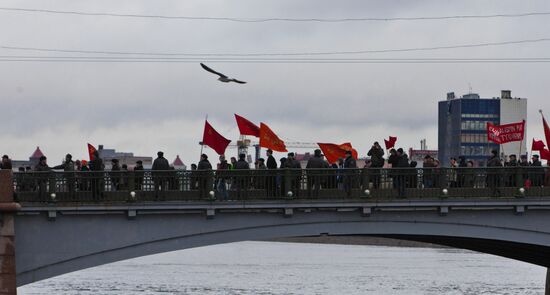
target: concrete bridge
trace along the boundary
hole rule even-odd
[[[385,188],[393,192],[377,195],[369,182],[352,186],[352,193],[320,195],[324,197],[310,197],[305,186],[303,197],[288,195],[261,199],[248,194],[248,198],[230,198],[226,201],[215,200],[215,194],[198,200],[170,199],[171,194],[167,192],[167,200],[148,200],[146,192],[122,190],[104,192],[102,199],[94,202],[77,202],[73,199],[60,200],[65,192],[78,197],[79,193],[69,192],[57,184],[48,189],[49,200],[32,202],[31,192],[25,197],[24,191],[16,195],[26,200],[19,203],[13,202],[13,191],[17,186],[9,172],[1,171],[0,191],[2,227],[0,233],[2,273],[0,279],[0,294],[15,294],[16,287],[66,273],[108,263],[141,256],[189,248],[230,242],[300,236],[337,235],[371,235],[429,242],[494,254],[550,268],[550,192],[545,188],[501,187],[498,198],[489,193],[495,188],[452,188],[442,183],[436,188],[407,187],[407,195],[401,196],[392,188]],[[422,193],[410,191],[422,189],[428,197],[418,198]],[[183,190],[172,195],[184,195]],[[377,189],[384,190],[383,184]]]

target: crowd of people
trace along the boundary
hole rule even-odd
[[[191,165],[191,170],[186,172],[187,181],[179,181],[168,171],[175,170],[159,150],[147,177],[142,161],[137,161],[131,171],[126,164],[120,164],[118,159],[112,159],[107,189],[105,177],[77,177],[74,172],[105,172],[105,164],[96,150],[91,160],[73,160],[71,154],[67,154],[64,161],[58,165],[50,167],[45,156],[40,157],[38,164],[34,167],[19,167],[19,172],[44,172],[62,169],[65,180],[64,186],[68,192],[91,190],[95,196],[106,190],[149,190],[161,192],[168,190],[198,190],[201,196],[208,196],[213,189],[219,199],[228,199],[230,190],[238,196],[244,195],[250,188],[266,190],[267,196],[282,196],[290,194],[294,196],[305,193],[309,196],[318,196],[321,189],[341,189],[349,196],[354,189],[369,189],[392,188],[397,190],[399,196],[404,196],[407,188],[480,187],[480,175],[473,170],[474,162],[462,156],[450,159],[450,167],[441,167],[440,161],[428,155],[423,159],[422,168],[418,168],[418,162],[410,160],[402,148],[391,149],[385,159],[385,151],[376,141],[369,150],[363,167],[359,168],[351,150],[346,152],[344,157],[331,164],[325,158],[321,150],[316,149],[303,168],[292,152],[279,159],[279,165],[270,148],[266,152],[266,158],[258,158],[252,170],[243,153],[228,160],[221,154],[215,170],[209,161],[207,154],[202,154],[199,163]],[[516,155],[510,155],[505,159],[500,158],[497,151],[492,151],[481,182],[484,187],[494,188],[503,186],[510,187],[524,186],[525,187],[550,185],[549,173],[543,167],[538,155],[533,155],[530,162],[525,154],[518,160]],[[24,182],[23,173],[17,187],[21,190],[32,190],[45,191],[48,183],[45,179],[32,184]],[[0,169],[12,169],[13,165],[9,156],[3,155]],[[530,167],[529,171],[516,172],[515,167]],[[502,169],[491,169],[497,167],[505,167]],[[127,172],[133,172],[131,178]],[[530,168],[542,168],[534,170]]]

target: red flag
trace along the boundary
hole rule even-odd
[[[344,143],[340,145],[339,146],[345,151],[350,151],[352,152],[352,156],[354,159],[358,159],[358,155],[357,150],[352,147],[351,143],[347,142],[349,143]]]
[[[543,118],[544,132],[545,134],[546,144],[549,144],[550,146],[550,128],[545,120],[544,115]]]
[[[540,152],[540,157],[545,160],[550,161],[550,150],[548,149],[542,149]]]
[[[498,144],[503,144],[508,142],[519,141],[523,141],[524,137],[525,119],[521,122],[502,125],[495,125],[490,122],[487,122],[487,135],[488,141],[494,142]]]
[[[333,163],[337,162],[339,158],[345,158],[347,154],[345,154],[348,150],[352,151],[352,157],[357,159],[358,155],[356,150],[352,148],[351,144],[349,143],[340,144],[340,145],[329,143],[318,143],[319,146],[326,158],[329,163]]]
[[[533,137],[532,146],[532,151],[539,151],[543,150],[546,146],[542,140],[535,140]]]
[[[240,116],[234,113],[241,136],[242,135],[249,135],[257,137],[261,136],[260,135],[260,129],[259,127],[243,117]]]
[[[94,146],[88,143],[87,145],[88,149],[89,157],[90,161],[94,160],[94,154],[97,150]]]
[[[318,143],[319,146],[328,162],[332,164],[333,163],[337,162],[339,158],[345,158],[345,150],[340,147],[340,145],[329,143]]]
[[[205,120],[205,126],[204,130],[202,143],[210,147],[216,151],[220,155],[224,154],[227,147],[231,141],[227,139],[220,134]]]
[[[389,140],[385,140],[384,138],[385,145],[386,147],[386,151],[387,150],[394,147],[397,140],[397,137],[389,136]]]
[[[278,137],[266,124],[262,123],[260,125],[260,132],[259,141],[260,147],[264,147],[270,149],[274,151],[283,152],[287,152],[286,145],[285,147],[284,141],[278,138]]]

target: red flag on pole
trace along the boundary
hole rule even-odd
[[[545,148],[541,150],[540,151],[540,156],[542,159],[550,161],[550,150]]]
[[[259,127],[243,117],[240,116],[234,113],[241,136],[242,135],[249,135],[257,137],[260,137],[260,129]]]
[[[544,117],[541,111],[541,113],[543,120],[544,132],[545,134],[546,144],[549,144],[550,146],[550,128],[547,123]]]
[[[532,151],[539,151],[543,150],[546,146],[542,140],[537,140],[533,139],[532,144]]]
[[[509,142],[517,141],[521,141],[524,139],[524,135],[525,119],[521,122],[514,123],[502,125],[495,125],[490,122],[487,122],[487,136],[488,140],[498,144],[503,144]]]
[[[89,156],[90,161],[94,160],[94,154],[97,150],[94,146],[89,143],[87,145]]]
[[[278,137],[266,124],[262,123],[260,123],[260,132],[259,141],[260,147],[271,149],[274,151],[283,152],[287,152],[286,145],[285,147],[284,141],[278,138]]]
[[[357,152],[353,147],[352,149],[351,143],[346,143],[338,145],[331,143],[318,143],[319,146],[328,162],[332,164],[333,163],[337,162],[339,158],[345,158],[347,154],[345,154],[348,150],[352,151],[352,157],[356,159],[358,158]]]
[[[214,150],[220,155],[224,154],[227,147],[231,141],[227,139],[220,134],[210,125],[208,121],[205,121],[205,126],[204,130],[202,143],[210,147]]]
[[[387,150],[394,147],[397,140],[397,137],[389,136],[389,140],[384,139],[385,144],[386,148],[386,150]]]

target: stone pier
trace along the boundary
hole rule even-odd
[[[17,293],[15,254],[15,231],[14,222],[15,212],[20,208],[19,204],[14,202],[13,183],[11,170],[0,170],[0,295]]]

